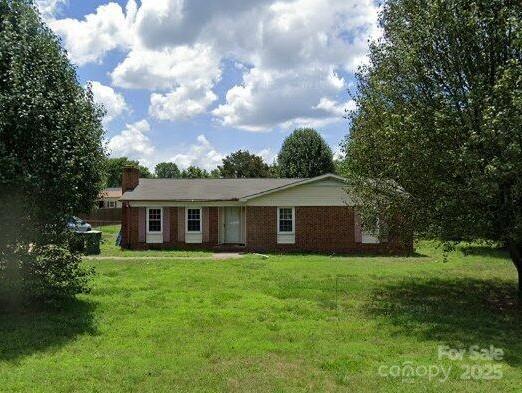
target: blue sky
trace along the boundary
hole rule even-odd
[[[46,22],[62,39],[82,83],[91,82],[96,100],[106,108],[107,145],[113,156],[125,155],[151,167],[162,161],[173,161],[182,167],[195,165],[210,169],[219,164],[223,156],[239,149],[247,149],[272,162],[283,140],[294,128],[309,126],[318,129],[335,152],[347,131],[348,123],[343,117],[345,109],[354,108],[348,92],[353,86],[353,72],[365,59],[368,39],[375,39],[379,33],[376,22],[378,9],[372,0],[162,0],[122,1],[38,0],[38,4]]]

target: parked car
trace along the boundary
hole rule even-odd
[[[86,232],[91,231],[92,228],[91,225],[78,217],[74,216],[71,216],[68,221],[67,223],[67,227],[71,230],[78,232]]]

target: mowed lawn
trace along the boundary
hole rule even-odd
[[[0,391],[11,392],[412,392],[520,392],[522,387],[522,335],[521,312],[515,305],[515,271],[506,254],[492,249],[475,247],[457,250],[444,264],[438,250],[429,243],[421,243],[416,257],[335,257],[311,255],[271,256],[267,259],[254,255],[234,260],[160,259],[92,260],[84,262],[97,270],[91,294],[81,296],[61,312],[43,311],[0,315]],[[463,361],[439,360],[437,354],[439,344],[461,349],[472,346],[501,348],[504,352],[501,360],[472,360],[465,356]],[[390,367],[410,364],[422,374],[423,366],[452,368],[447,381],[420,375],[412,379],[389,376]],[[490,366],[501,371],[501,379],[486,380]],[[463,379],[466,368],[475,365],[470,380]]]

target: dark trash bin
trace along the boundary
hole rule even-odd
[[[101,251],[100,252],[100,247],[102,231],[95,231],[81,232],[75,232],[71,238],[69,243],[71,251],[84,253],[86,255],[99,255]]]
[[[92,230],[88,232],[84,232],[83,234],[85,241],[85,249],[84,253],[87,255],[99,255],[100,253],[100,245],[102,232],[100,231]]]

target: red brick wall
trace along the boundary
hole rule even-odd
[[[218,234],[219,227],[218,216],[218,207],[209,207],[208,211],[209,217],[209,244],[216,245],[217,245],[219,241]]]
[[[277,211],[275,207],[247,207],[246,220],[246,237],[247,247],[252,250],[263,251],[277,247],[277,233],[276,229],[277,215]]]
[[[248,206],[247,211],[247,248],[252,251],[302,251],[332,253],[375,252],[399,252],[408,251],[401,248],[394,242],[390,244],[366,244],[356,243],[354,237],[354,211],[352,207],[333,206],[323,207],[295,207],[295,244],[277,244],[277,207],[254,207]]]
[[[122,205],[121,224],[121,230],[120,228],[121,236],[121,246],[124,248],[129,248],[130,246],[128,237],[129,235],[129,223],[130,225],[129,218],[130,209],[131,208],[127,207],[128,202],[124,202]]]
[[[356,245],[354,241],[354,216],[352,207],[295,207],[295,244],[277,244],[277,207],[247,207],[247,247],[252,250],[263,251],[304,251],[327,252],[352,252],[356,250]]]
[[[178,207],[163,207],[163,214],[170,214],[170,240],[168,243],[156,244],[148,244],[145,242],[140,242],[138,236],[138,212],[140,208],[135,207],[127,208],[128,213],[124,210],[122,217],[122,233],[124,237],[124,247],[127,244],[126,248],[141,250],[144,249],[159,249],[163,248],[182,249],[198,249],[211,248],[218,245],[218,207],[208,207],[210,234],[209,242],[198,244],[189,244],[178,241]],[[129,236],[125,235],[127,226],[129,227]],[[126,244],[127,236],[130,239]]]
[[[390,236],[390,243],[378,244],[366,244],[356,243],[354,237],[354,211],[352,207],[295,207],[295,244],[277,244],[277,207],[254,207],[248,206],[247,211],[247,250],[262,252],[306,251],[311,252],[336,253],[373,252],[399,253],[412,252],[412,239],[402,243],[397,236]],[[218,207],[212,207],[208,208],[209,220],[209,241],[201,244],[189,244],[182,242],[178,242],[178,207],[164,208],[164,214],[170,214],[170,242],[161,244],[148,244],[138,240],[138,208],[124,208],[122,216],[122,231],[124,238],[124,245],[127,238],[126,231],[128,226],[129,239],[128,248],[135,249],[162,248],[187,249],[212,249],[218,245]]]
[[[173,244],[177,243],[178,235],[178,208],[176,207],[167,207],[169,208],[164,208],[164,214],[168,211],[170,215],[170,240],[169,244]]]
[[[298,207],[295,209],[296,213],[296,245],[301,249],[313,251],[330,252],[345,252],[353,250],[355,246],[354,238],[355,234],[354,225],[354,215],[353,208],[349,207]]]
[[[133,190],[139,183],[139,179],[140,173],[138,169],[137,168],[126,166],[128,167],[124,167],[122,177],[122,192],[125,193],[126,191]]]
[[[128,212],[127,215],[129,224],[128,241],[131,249],[135,245],[139,243],[139,212],[138,208],[128,208]]]

